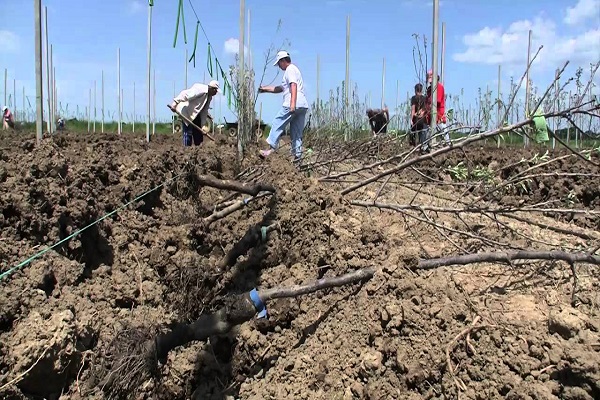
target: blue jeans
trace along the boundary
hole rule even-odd
[[[422,151],[426,151],[430,150],[431,134],[431,130],[429,126],[425,126],[427,127],[419,133],[420,142],[422,147],[421,146]],[[436,134],[441,133],[446,127],[446,123],[437,123],[436,126]],[[451,143],[449,132],[444,132],[444,139],[447,145],[450,145]]]
[[[183,133],[183,143],[184,147],[192,146],[192,141],[194,145],[199,146],[203,141],[203,133],[199,131],[192,126],[182,121]],[[192,122],[200,127],[201,121],[200,115]]]
[[[289,107],[284,106],[277,114],[273,122],[267,141],[271,148],[278,149],[279,141],[288,124],[290,124],[291,148],[292,155],[297,159],[301,158],[302,152],[302,137],[305,124],[306,115],[308,110],[307,108],[297,108],[294,113],[291,113]]]

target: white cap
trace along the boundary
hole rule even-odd
[[[220,92],[220,86],[218,81],[217,80],[213,80],[209,82],[208,86],[217,89],[217,92]]]
[[[2,111],[4,112],[9,108],[7,106],[3,106]]]
[[[277,53],[277,54],[275,63],[272,65],[277,66],[278,62],[282,59],[290,56],[288,52],[284,50],[282,50]]]

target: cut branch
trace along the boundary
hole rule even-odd
[[[584,253],[569,253],[561,251],[532,251],[518,250],[520,251],[498,252],[471,254],[450,257],[425,260],[420,260],[418,264],[414,269],[418,269],[427,270],[450,265],[465,265],[474,263],[489,262],[499,262],[510,263],[514,260],[561,260],[572,264],[577,263],[587,263],[596,265],[600,265],[600,256],[596,256]]]

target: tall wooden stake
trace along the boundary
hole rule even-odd
[[[135,133],[135,129],[136,113],[136,89],[135,80],[133,83],[133,110],[132,129],[132,133]]]
[[[45,20],[45,24],[46,62],[46,72],[47,96],[48,104],[47,111],[48,115],[47,126],[47,130],[49,134],[52,134],[51,111],[52,104],[51,103],[50,89],[51,85],[50,73],[51,69],[50,60],[49,41],[48,32],[48,10],[46,5],[44,14]]]
[[[42,35],[41,4],[41,0],[34,0],[34,8],[35,18],[34,22],[35,26],[35,64],[36,86],[36,135],[37,143],[39,144],[43,137],[43,93],[42,70],[43,66],[42,43]]]
[[[559,76],[560,70],[556,68],[555,75],[554,97],[553,102],[553,111],[557,112],[559,110],[557,106],[558,106],[559,98]],[[556,140],[555,135],[552,135],[552,148],[555,149],[556,145]],[[557,123],[554,118],[553,121],[553,130],[556,135],[557,131]]]
[[[350,15],[347,15],[346,34],[346,55],[345,78],[344,108],[345,134],[345,141],[349,140],[349,131],[348,127],[350,114],[349,110],[350,78]]]
[[[525,108],[525,118],[529,118],[530,110],[530,92],[531,88],[530,81],[530,70],[529,66],[531,57],[532,30],[529,30],[528,35],[528,45],[527,56],[526,85]],[[529,146],[529,139],[526,135],[524,138],[524,145],[525,147]]]
[[[245,42],[244,38],[245,34],[245,0],[240,0],[239,23],[239,47],[238,54],[239,58],[238,73],[238,89],[240,93],[240,102],[238,112],[238,134],[237,141],[239,161],[243,158],[244,145],[243,141],[245,137],[246,127],[245,115],[244,110],[246,106],[243,87],[245,80],[245,67],[244,46]]]
[[[172,134],[175,134],[175,114],[173,114],[171,118],[172,120]],[[177,96],[176,95],[176,85],[174,80],[173,82],[173,97]],[[214,127],[214,124],[213,125]]]
[[[153,73],[153,83],[152,100],[153,104],[152,121],[152,133],[153,137],[155,135],[156,121],[156,71],[154,68]]]
[[[104,98],[104,73],[102,69],[101,82],[101,112],[102,116],[101,129],[101,133],[104,133],[105,112],[104,103],[105,105]]]
[[[97,82],[98,81],[94,80],[94,105],[93,103],[94,111],[93,129],[93,133],[96,133],[96,129],[97,111]]]
[[[122,119],[121,110],[122,110],[121,97],[121,89],[120,68],[120,48],[118,48],[117,55],[117,78],[118,90],[117,94],[118,98],[118,131],[118,135],[121,135],[122,131],[121,132],[122,127],[121,123]]]
[[[8,95],[7,82],[7,68],[5,68],[4,79],[4,103],[3,103],[6,107],[8,104],[8,100],[7,93]]]
[[[51,43],[50,48],[50,86],[48,94],[51,103],[49,111],[49,115],[51,127],[51,130],[54,134],[55,130],[55,120],[54,116],[55,108],[54,89],[55,85],[54,79],[55,77],[53,71],[54,71],[53,62],[53,46]]]
[[[146,135],[146,141],[150,143],[150,135],[151,113],[151,48],[152,44],[151,41],[152,31],[151,27],[152,23],[152,7],[150,4],[148,7],[148,15],[147,38],[147,112]]]

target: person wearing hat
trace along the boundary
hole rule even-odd
[[[8,107],[4,106],[2,109],[3,121],[3,130],[7,130],[9,127],[13,129],[15,128],[14,118]]]
[[[284,72],[281,85],[277,86],[261,86],[258,93],[283,93],[283,103],[282,107],[274,119],[267,141],[269,145],[269,149],[261,150],[260,155],[263,159],[267,157],[278,148],[280,139],[288,124],[290,125],[291,147],[292,156],[297,160],[301,158],[302,152],[302,138],[306,116],[309,106],[305,95],[302,74],[296,65],[292,64],[290,54],[286,51],[281,50],[277,54],[274,65],[282,69]]]
[[[220,91],[218,81],[212,80],[208,85],[199,83],[194,84],[191,88],[183,90],[174,99],[170,106],[186,117],[199,127],[203,127],[206,123],[208,118],[213,119],[209,113],[209,109],[212,98]],[[197,146],[203,142],[203,132],[198,130],[184,121],[182,121],[183,131],[183,142],[184,146],[192,146],[192,143]]]

